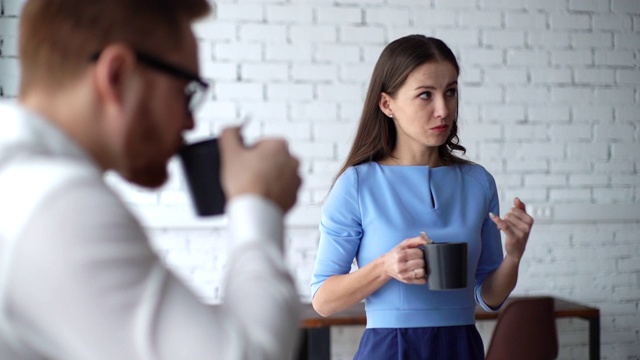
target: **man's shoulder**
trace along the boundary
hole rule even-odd
[[[12,224],[8,227],[0,226],[0,232],[7,231],[11,228],[18,229],[23,222],[27,220],[38,207],[45,205],[54,196],[63,200],[75,190],[81,189],[80,185],[89,185],[93,193],[98,194],[102,193],[111,196],[109,190],[99,174],[95,169],[80,162],[69,159],[48,157],[26,156],[4,164],[0,169],[0,216],[3,220],[2,225]],[[93,198],[87,198],[86,202],[91,202]]]
[[[23,156],[18,156],[4,164],[0,165],[0,191],[12,191],[21,190],[24,192],[31,192],[36,189],[45,189],[54,187],[61,183],[81,180],[101,182],[101,174],[93,166],[88,166],[85,162],[72,159],[43,155],[44,156],[26,154]]]

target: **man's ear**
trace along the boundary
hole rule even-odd
[[[135,54],[128,46],[121,44],[112,44],[103,49],[95,63],[94,79],[98,100],[105,108],[119,112],[125,107],[127,87],[134,69],[136,62]]]
[[[390,118],[393,118],[393,112],[391,108],[391,100],[392,100],[391,96],[384,92],[381,92],[379,100],[379,107],[382,112],[387,116]]]

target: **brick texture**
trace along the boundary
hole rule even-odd
[[[247,137],[283,136],[291,140],[291,149],[300,159],[304,181],[298,204],[287,218],[287,260],[303,301],[309,301],[309,283],[319,236],[320,204],[349,149],[372,68],[384,45],[400,36],[416,32],[443,38],[459,57],[462,70],[460,86],[461,142],[468,149],[467,156],[488,168],[496,178],[504,213],[517,195],[527,202],[537,221],[522,262],[516,294],[552,294],[600,307],[602,316],[602,359],[640,359],[640,124],[640,3],[636,0],[434,0],[430,1],[332,0],[237,0],[218,2],[218,16],[205,19],[195,27],[199,43],[202,74],[215,80],[212,95],[203,109],[197,113],[197,133],[210,134],[252,112],[254,119],[246,128]],[[225,262],[223,221],[198,221],[174,214],[190,207],[178,165],[171,163],[172,180],[157,193],[135,188],[112,176],[107,180],[133,208],[152,209],[154,216],[143,217],[155,248],[165,263],[184,279],[205,302],[220,301],[220,281]],[[1,0],[0,31],[0,95],[11,98],[18,92],[17,25],[22,0]],[[584,320],[559,320],[560,359],[587,359],[588,332]],[[332,359],[351,359],[363,327],[338,327],[333,329]],[[493,323],[481,322],[477,324],[486,343],[490,340]]]

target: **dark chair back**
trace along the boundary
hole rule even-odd
[[[532,297],[513,300],[507,303],[499,314],[486,356],[486,360],[549,360],[556,359],[558,352],[558,343],[556,325],[554,315],[554,300],[549,297]]]

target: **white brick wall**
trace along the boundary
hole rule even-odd
[[[640,359],[640,1],[634,0],[259,0],[219,0],[217,19],[207,19],[196,26],[203,75],[216,80],[212,98],[198,114],[198,135],[215,133],[225,124],[239,120],[244,113],[253,113],[254,121],[246,128],[248,139],[270,134],[290,138],[292,151],[301,158],[304,180],[299,204],[287,218],[287,259],[304,301],[309,299],[308,283],[317,246],[320,203],[349,148],[372,67],[385,44],[400,36],[416,32],[440,37],[452,47],[461,62],[461,141],[469,149],[468,156],[486,166],[496,176],[503,208],[509,207],[513,196],[520,196],[539,215],[521,269],[516,294],[550,293],[600,307],[602,316],[602,359]],[[224,266],[224,219],[194,219],[177,165],[172,163],[173,180],[157,193],[132,187],[111,176],[110,181],[147,225],[154,245],[165,262],[187,281],[206,302],[218,301],[220,274]],[[3,0],[0,21],[0,88],[3,96],[14,97],[17,90],[16,29],[21,0]],[[559,320],[560,359],[587,359],[587,328],[584,320]],[[333,359],[351,359],[362,327],[340,327],[333,329]],[[480,322],[479,327],[485,341],[489,341],[493,323]]]

